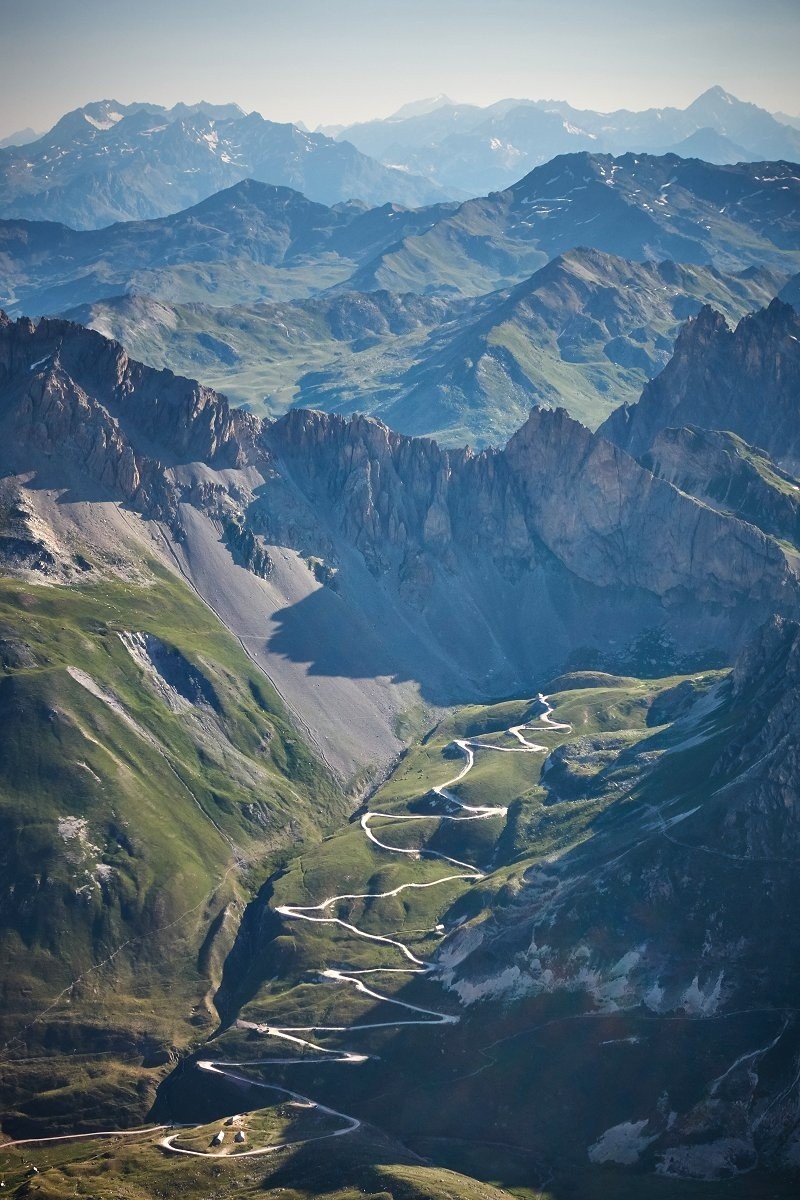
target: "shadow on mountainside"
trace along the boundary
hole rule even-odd
[[[425,641],[394,612],[380,612],[373,620],[328,587],[320,587],[301,600],[277,611],[273,618],[278,627],[266,643],[267,654],[307,665],[308,675],[365,679],[390,679],[393,683],[414,682],[419,684],[425,697],[435,703],[453,703],[474,700],[476,696],[493,695],[492,682],[485,674],[470,673],[459,659],[444,659],[442,648],[432,640]],[[499,681],[497,691],[504,691]]]

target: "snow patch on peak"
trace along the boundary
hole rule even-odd
[[[104,118],[96,118],[85,112],[83,114],[85,121],[98,130],[105,131],[111,128],[123,119],[123,114],[112,110],[108,110]]]
[[[705,1016],[713,1015],[718,1009],[721,997],[724,972],[722,970],[713,984],[709,982],[703,989],[699,985],[699,978],[696,974],[691,983],[681,997],[681,1003],[685,1010],[692,1015]]]
[[[606,1130],[588,1150],[588,1156],[591,1162],[596,1163],[612,1162],[624,1165],[631,1165],[637,1162],[648,1145],[655,1141],[659,1134],[645,1136],[643,1132],[649,1122],[646,1118],[641,1120],[623,1122]]]
[[[593,140],[597,140],[597,135],[589,132],[575,125],[567,119],[562,122],[563,130],[572,135],[585,137]]]

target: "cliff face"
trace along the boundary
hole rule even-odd
[[[720,510],[728,512],[774,536],[798,545],[800,541],[800,491],[792,476],[778,467],[764,451],[749,445],[735,435],[724,431],[685,427],[660,431],[641,460],[643,465],[680,489],[709,503]]]
[[[247,630],[259,662],[277,678],[302,721],[323,724],[329,754],[348,741],[347,771],[367,756],[387,762],[399,744],[391,731],[394,713],[424,701],[438,703],[521,689],[559,668],[574,652],[609,655],[609,665],[638,670],[635,646],[641,634],[663,630],[673,647],[662,669],[728,656],[746,633],[772,612],[800,613],[800,591],[793,564],[773,537],[681,492],[560,410],[536,410],[502,451],[447,450],[432,441],[399,436],[374,419],[295,410],[270,425],[229,407],[225,398],[188,380],[132,362],[118,344],[65,321],[20,322],[0,326],[0,452],[7,478],[38,478],[37,495],[49,489],[83,501],[114,500],[165,526],[182,568],[230,627]],[[84,509],[75,517],[91,546],[91,515]],[[380,745],[357,748],[371,720]],[[47,553],[58,560],[57,545],[45,538]],[[38,558],[34,537],[24,561]],[[349,710],[361,714],[339,727]]]
[[[797,421],[797,397],[800,392],[800,315],[792,307],[776,299],[767,308],[742,319],[732,332],[721,315],[707,306],[685,326],[676,341],[674,355],[662,372],[646,385],[638,404],[621,407],[601,426],[600,433],[636,457],[646,452],[661,429],[691,425],[732,431],[751,444],[765,449],[778,464],[796,474],[800,468],[800,428]]]
[[[725,816],[724,837],[727,848],[749,858],[769,859],[788,864],[796,860],[800,846],[800,630],[795,624],[777,617],[760,629],[738,658],[732,676],[732,700],[747,713],[740,735],[721,755],[714,774],[734,781],[729,787],[731,802]]]
[[[756,530],[698,504],[640,466],[630,456],[570,418],[564,410],[535,410],[502,452],[450,451],[424,439],[404,439],[368,417],[350,420],[297,410],[278,421],[268,432],[269,445],[303,478],[302,486],[320,499],[336,525],[357,547],[388,568],[415,554],[451,557],[461,549],[503,564],[533,565],[547,551],[572,574],[600,588],[642,588],[670,606],[691,595],[698,601],[732,605],[747,597],[757,602],[779,593],[789,577],[781,549]]]
[[[225,399],[199,383],[177,377],[168,371],[156,371],[129,359],[121,346],[92,331],[65,321],[44,319],[37,324],[23,318],[13,324],[6,318],[0,329],[0,389],[9,394],[3,406],[5,416],[16,404],[21,436],[26,437],[35,429],[40,449],[47,452],[64,451],[74,437],[80,436],[75,448],[83,453],[94,433],[112,456],[123,449],[126,456],[155,456],[164,466],[183,461],[203,461],[221,466],[241,465],[259,424],[244,413],[231,411]],[[133,466],[120,479],[127,498],[136,489]],[[76,426],[98,425],[78,435]],[[104,472],[101,463],[93,460],[90,469]]]
[[[641,587],[660,596],[668,605],[691,593],[700,602],[730,603],[735,591],[758,600],[771,588],[770,579],[784,578],[783,554],[752,529],[726,519],[693,502],[650,473],[601,436],[592,435],[563,412],[535,411],[504,451],[527,501],[530,522],[544,542],[572,571],[603,586]]]

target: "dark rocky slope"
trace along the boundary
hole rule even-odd
[[[719,430],[705,430],[690,426],[660,431],[641,461],[646,467],[684,491],[705,500],[713,506],[731,513],[776,537],[784,539],[796,546],[800,544],[800,487],[793,476],[776,465],[765,451],[749,445],[735,434]]]
[[[581,847],[530,869],[521,892],[456,932],[440,955],[447,981],[471,1015],[465,1018],[476,1032],[503,1005],[503,1019],[532,1037],[528,1088],[542,1092],[549,1081],[564,1089],[548,1064],[558,1058],[568,1024],[582,1049],[580,1083],[569,1096],[570,1125],[561,1132],[577,1162],[616,1163],[673,1177],[721,1180],[761,1167],[796,1170],[798,1162],[797,1084],[800,1053],[796,1021],[796,963],[800,942],[796,906],[800,778],[800,626],[775,618],[763,627],[741,655],[731,676],[692,704],[681,718],[629,752],[595,753],[596,766],[580,741],[562,746],[542,773],[550,806],[569,804],[569,761],[581,777],[582,796],[617,795]],[[497,1042],[480,1083],[484,1096],[494,1069],[510,1069],[507,1054]],[[527,1043],[517,1034],[517,1054]]]

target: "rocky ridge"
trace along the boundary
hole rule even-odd
[[[692,425],[733,431],[750,444],[765,449],[779,465],[796,475],[800,469],[800,438],[796,417],[796,399],[800,389],[800,314],[791,306],[776,298],[768,307],[743,318],[732,331],[720,314],[706,305],[694,319],[690,319],[676,340],[674,355],[663,371],[646,385],[638,403],[618,408],[601,427],[600,433],[636,457],[646,453],[661,429]]]
[[[68,322],[53,320],[11,322],[0,315],[0,387],[7,395],[1,420],[7,429],[9,420],[20,445],[50,457],[67,453],[80,463],[88,478],[151,515],[162,515],[172,507],[163,476],[164,466],[182,461],[202,461],[219,466],[242,465],[258,424],[244,413],[230,410],[226,401],[208,388],[165,371],[157,372],[131,360],[120,345]]]
[[[785,579],[785,556],[749,526],[729,522],[703,505],[693,503],[604,439],[592,434],[562,410],[533,409],[527,422],[501,451],[444,450],[428,439],[405,439],[371,418],[344,419],[302,410],[292,411],[269,428],[266,440],[302,476],[304,487],[325,505],[346,537],[383,569],[404,569],[413,555],[443,555],[452,565],[459,550],[487,555],[513,572],[536,565],[547,551],[576,575],[597,586],[642,588],[660,596],[667,603],[679,603],[681,594],[691,592],[698,600],[725,603],[744,587],[755,602],[772,579]]]
[[[663,668],[727,656],[757,622],[776,610],[790,617],[800,610],[796,555],[760,530],[687,495],[560,410],[536,410],[503,450],[446,450],[430,439],[403,437],[374,419],[296,410],[271,423],[234,409],[211,389],[131,361],[119,345],[66,321],[4,321],[0,330],[0,413],[6,471],[24,493],[33,470],[38,483],[77,500],[105,497],[158,524],[181,568],[230,628],[245,631],[254,655],[279,685],[299,721],[325,726],[325,753],[340,754],[347,722],[347,772],[362,760],[363,726],[347,714],[365,690],[380,692],[369,701],[379,762],[399,743],[380,732],[413,703],[450,703],[474,693],[511,691],[564,666],[575,652],[622,650],[650,629],[674,647]],[[358,635],[343,643],[335,632],[344,623]]]

